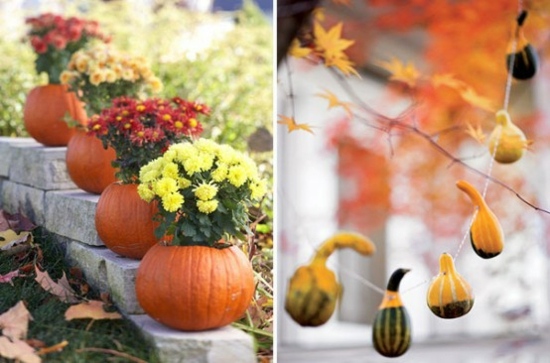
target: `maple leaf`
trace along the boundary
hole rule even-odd
[[[311,54],[312,53],[312,49],[307,47],[302,47],[299,40],[298,39],[294,39],[291,44],[289,50],[289,55],[290,55],[297,58],[304,58]]]
[[[121,319],[122,317],[119,313],[115,312],[106,312],[104,309],[104,302],[97,300],[90,300],[92,301],[83,302],[77,305],[70,306],[65,313],[65,320],[82,319],[91,319],[95,320],[108,319]]]
[[[54,295],[60,299],[60,301],[67,303],[75,303],[79,301],[76,296],[75,291],[71,288],[64,271],[62,276],[57,283],[52,280],[47,271],[43,272],[35,265],[36,278],[35,279],[40,285],[43,289]]]
[[[3,283],[8,283],[13,286],[13,278],[20,276],[19,272],[19,268],[15,270],[11,271],[3,275],[0,274],[0,284]]]
[[[0,250],[6,251],[16,246],[17,245],[29,243],[29,244],[33,241],[33,237],[31,233],[25,231],[18,233],[10,229],[0,232]]]
[[[32,320],[32,317],[30,313],[27,309],[23,301],[19,301],[18,303],[0,316],[0,328],[4,336],[13,339],[23,339],[27,336],[28,324],[29,320]]]
[[[403,82],[412,88],[416,86],[416,82],[420,77],[420,73],[414,65],[410,62],[405,64],[396,58],[392,58],[388,61],[378,61],[374,63],[384,69],[388,71],[391,75],[389,79],[393,81]]]
[[[481,144],[484,144],[486,137],[486,136],[483,132],[480,126],[474,127],[470,124],[468,122],[467,126],[466,133],[470,136],[475,140]]]
[[[314,20],[318,21],[322,21],[321,22],[325,20],[325,8],[323,7],[317,7],[313,10],[313,14]]]
[[[282,124],[287,126],[288,130],[289,133],[298,130],[303,130],[309,132],[313,135],[313,131],[311,130],[311,126],[307,124],[299,124],[295,122],[294,118],[289,117],[281,115],[279,115],[278,114],[279,118],[278,124]]]
[[[360,78],[361,78],[359,74],[355,69],[353,66],[355,64],[346,58],[333,58],[335,59],[326,60],[325,63],[326,66],[332,66],[340,70],[343,74],[347,76],[351,74],[353,74]]]
[[[36,353],[33,348],[24,341],[16,339],[12,341],[8,338],[4,336],[0,336],[0,356],[10,359],[15,359],[23,363],[41,363],[41,359]]]
[[[455,78],[454,75],[447,73],[443,74],[436,74],[432,75],[431,80],[432,84],[436,87],[442,86],[446,86],[456,90],[460,90],[467,86],[466,85],[463,81],[462,81]]]
[[[493,113],[496,111],[494,104],[491,100],[478,94],[474,89],[470,87],[466,87],[465,89],[459,92],[461,96],[465,101],[474,106]]]
[[[342,39],[341,35],[343,23],[341,21],[327,31],[316,21],[313,30],[315,42],[315,49],[324,60],[327,67],[333,66],[341,70],[344,74],[348,75],[352,73],[358,75],[358,74],[353,67],[353,63],[348,58],[344,51],[356,42],[353,40]]]
[[[317,93],[316,96],[327,99],[329,103],[328,109],[330,109],[336,107],[343,107],[347,114],[351,119],[352,115],[351,106],[353,106],[353,104],[349,102],[344,102],[339,100],[336,95],[335,95],[331,92],[325,89],[323,93]]]

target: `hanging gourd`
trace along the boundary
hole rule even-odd
[[[333,313],[337,302],[342,293],[342,286],[338,283],[335,273],[326,267],[326,261],[335,249],[346,248],[351,248],[362,255],[372,255],[375,251],[375,246],[370,240],[359,234],[347,232],[339,232],[324,242],[317,251],[309,265],[299,267],[290,280],[286,296],[285,309],[295,322],[303,326],[318,326],[327,322]]]
[[[521,158],[525,149],[529,146],[530,142],[526,138],[524,134],[511,120],[510,116],[506,110],[501,110],[496,113],[496,125],[489,137],[489,150],[495,161],[506,164],[515,162]]]
[[[411,324],[409,316],[406,309],[403,305],[398,291],[400,283],[404,275],[411,270],[407,269],[399,269],[394,271],[389,280],[383,300],[375,317],[372,332],[373,345],[377,352],[386,357],[397,357],[402,355],[408,350],[411,340]]]
[[[510,67],[513,61],[512,74],[515,79],[522,80],[526,80],[531,78],[535,75],[538,65],[538,57],[534,48],[525,37],[523,31],[523,25],[527,16],[527,11],[523,10],[517,18],[516,21],[517,24],[514,35],[514,39],[509,43],[506,56],[507,70],[510,71]]]
[[[440,268],[439,273],[435,278],[428,289],[427,298],[427,304],[431,311],[440,318],[449,319],[461,317],[469,312],[473,306],[474,300],[472,289],[468,282],[456,271],[452,256],[447,253],[443,253],[440,258]]]
[[[504,236],[501,225],[495,215],[488,206],[480,193],[470,184],[463,180],[456,182],[457,187],[466,193],[470,198],[473,204],[478,208],[470,228],[470,237],[472,246],[477,255],[486,259],[492,258],[498,255],[502,252],[504,245]]]

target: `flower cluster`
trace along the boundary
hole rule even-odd
[[[144,57],[135,57],[118,51],[112,47],[103,44],[99,44],[92,47],[74,52],[68,64],[66,70],[62,72],[60,77],[61,83],[70,85],[70,89],[74,91],[85,104],[89,115],[99,114],[103,108],[108,107],[113,99],[120,96],[137,97],[146,85],[153,92],[159,92],[162,88],[162,82],[153,74]]]
[[[105,147],[111,146],[115,151],[117,156],[113,166],[120,168],[117,177],[124,183],[135,183],[141,167],[164,153],[172,143],[184,140],[189,140],[200,135],[203,129],[198,119],[201,114],[206,116],[209,112],[209,108],[202,104],[185,100],[178,97],[167,100],[154,98],[141,100],[125,97],[118,97],[113,100],[110,108],[103,109],[101,113],[90,118],[88,126],[90,133],[101,139]]]
[[[199,139],[193,142],[174,144],[160,157],[143,166],[140,170],[138,192],[141,198],[148,202],[158,200],[160,213],[162,217],[158,232],[159,236],[165,235],[172,236],[172,244],[183,245],[205,245],[212,246],[226,235],[243,237],[242,231],[248,231],[248,207],[252,202],[260,200],[266,192],[266,182],[260,178],[256,164],[251,158],[227,145],[222,145],[207,139]]]
[[[30,29],[27,34],[32,47],[38,55],[35,64],[38,73],[45,72],[48,74],[50,83],[59,83],[59,78],[61,73],[65,68],[72,54],[86,45],[90,40],[94,38],[104,42],[109,42],[110,38],[104,35],[99,29],[99,24],[95,21],[84,20],[76,17],[65,18],[59,15],[55,15],[50,13],[46,13],[36,17],[31,17],[26,19],[26,24],[30,25]]]

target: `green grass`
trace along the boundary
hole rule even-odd
[[[37,339],[44,342],[48,347],[66,340],[70,343],[61,352],[51,353],[43,356],[43,361],[48,363],[109,362],[129,362],[129,359],[102,352],[85,351],[90,348],[102,348],[125,353],[151,363],[158,362],[151,348],[131,322],[127,320],[101,320],[95,321],[90,325],[90,319],[65,321],[64,314],[70,305],[61,302],[49,293],[43,290],[34,279],[34,272],[29,272],[26,277],[21,277],[14,279],[14,286],[7,284],[0,284],[0,313],[4,312],[21,300],[25,302],[33,318],[29,325],[28,339]],[[70,268],[64,261],[62,248],[41,228],[35,230],[35,240],[43,253],[42,268],[48,271],[51,277],[56,280],[62,276],[64,270],[69,276]],[[38,248],[22,256],[0,256],[0,274],[4,274],[32,262],[37,259]],[[98,292],[92,290],[87,294],[87,298],[98,298]],[[0,362],[10,362],[1,357]]]

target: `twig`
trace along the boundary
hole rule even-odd
[[[104,348],[87,347],[85,348],[77,349],[76,351],[77,353],[90,352],[95,352],[109,354],[128,359],[129,360],[136,363],[147,363],[146,361],[123,352],[118,351]]]

